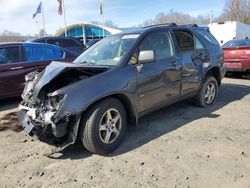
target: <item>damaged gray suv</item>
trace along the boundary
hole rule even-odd
[[[200,107],[208,107],[214,104],[217,96],[219,87],[226,71],[223,61],[223,52],[215,38],[210,33],[208,29],[199,27],[195,25],[181,26],[174,24],[147,27],[134,32],[117,34],[106,38],[89,48],[72,63],[53,62],[41,73],[34,72],[26,75],[26,85],[22,96],[23,100],[20,105],[18,116],[19,120],[26,132],[44,142],[55,145],[62,149],[74,143],[79,138],[86,149],[93,153],[104,154],[111,152],[118,147],[124,138],[128,123],[136,124],[139,118],[151,112],[178,101],[190,98]]]

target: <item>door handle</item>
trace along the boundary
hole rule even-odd
[[[23,69],[23,67],[21,66],[19,67],[14,67],[10,69],[12,70],[16,70]]]

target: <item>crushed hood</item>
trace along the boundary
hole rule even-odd
[[[38,97],[39,93],[43,87],[49,83],[58,76],[64,72],[70,70],[74,69],[77,70],[87,70],[102,69],[106,69],[109,67],[99,66],[91,66],[80,64],[69,63],[57,62],[51,62],[42,73],[40,73],[39,77],[40,77],[36,84],[34,88],[33,94],[33,98],[35,99]]]

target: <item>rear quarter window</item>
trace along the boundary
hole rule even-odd
[[[196,32],[204,38],[210,43],[214,45],[220,45],[214,36],[208,31],[204,29],[197,29]]]

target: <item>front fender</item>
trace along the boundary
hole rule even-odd
[[[104,73],[76,83],[56,91],[52,94],[57,95],[65,95],[64,101],[62,105],[57,114],[58,117],[61,117],[69,115],[75,115],[80,114],[86,110],[90,105],[99,100],[108,96],[116,94],[121,94],[127,97],[134,108],[135,107],[138,111],[138,101],[136,93],[136,75],[135,68],[132,66],[124,68],[108,71]]]

